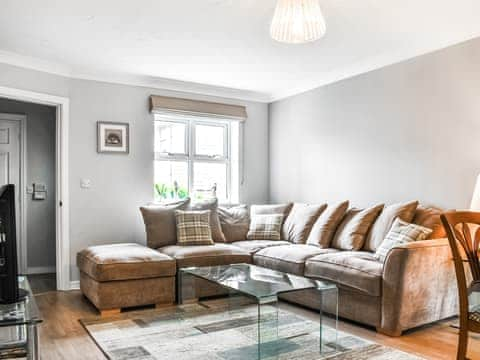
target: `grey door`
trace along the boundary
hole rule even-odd
[[[21,152],[20,136],[21,132],[21,122],[12,120],[10,119],[19,117],[17,115],[4,114],[0,113],[0,186],[7,184],[11,184],[15,185],[15,189],[16,201],[15,205],[16,217],[16,230],[17,238],[19,271],[24,271],[21,250],[21,235],[20,226],[21,222],[20,215],[20,199],[22,191],[20,187],[20,178],[21,164],[20,166]]]

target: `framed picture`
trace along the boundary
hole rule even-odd
[[[97,122],[97,153],[108,153],[129,154],[129,124],[127,123],[101,122]]]

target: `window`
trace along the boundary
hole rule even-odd
[[[197,200],[209,198],[216,196],[221,203],[238,202],[238,166],[239,126],[238,122],[199,118],[186,119],[185,117],[165,116],[155,115],[155,139],[154,186],[155,200],[161,202],[169,202],[188,197]]]

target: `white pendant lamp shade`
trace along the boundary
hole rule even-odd
[[[271,37],[280,42],[297,44],[315,41],[323,36],[326,31],[326,25],[318,0],[278,0],[270,30]]]

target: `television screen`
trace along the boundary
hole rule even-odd
[[[15,202],[15,190],[14,185],[6,185],[0,188],[0,303],[12,303],[20,301],[25,295],[24,291],[19,289],[18,282],[17,250],[16,237]]]

